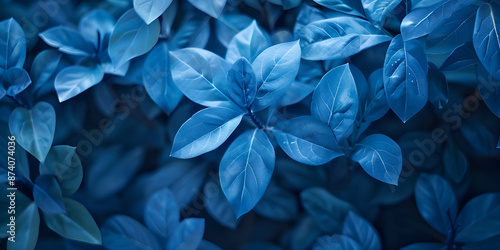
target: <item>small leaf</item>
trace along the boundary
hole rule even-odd
[[[157,42],[160,32],[160,25],[158,20],[153,21],[150,25],[146,24],[137,14],[133,9],[131,9],[124,13],[118,20],[109,40],[109,47],[108,52],[114,66],[118,68],[127,62],[150,51]]]
[[[457,183],[459,183],[464,177],[467,172],[468,168],[468,162],[466,157],[462,151],[455,144],[450,141],[448,141],[444,149],[443,154],[443,160],[444,168],[448,176],[451,176],[451,179]]]
[[[162,237],[168,238],[179,224],[180,216],[178,205],[172,192],[168,188],[164,188],[158,191],[157,191],[151,195],[145,207],[144,212],[144,216],[145,222],[148,228],[153,232]]]
[[[105,11],[98,9],[89,12],[83,16],[80,20],[78,27],[79,31],[82,36],[88,43],[93,44],[95,50],[103,49],[105,39],[109,39],[109,35],[111,34],[114,28],[116,21],[112,15]]]
[[[84,206],[78,202],[68,198],[64,198],[64,204],[66,208],[66,213],[52,214],[42,213],[44,214],[44,218],[48,227],[60,235],[69,239],[80,241],[92,244],[101,244],[101,234],[93,218]]]
[[[373,226],[368,222],[361,217],[350,211],[349,213],[344,221],[342,231],[343,235],[347,236],[357,242],[365,249],[378,250],[382,249],[379,235]]]
[[[313,22],[302,28],[300,36],[300,44],[303,52],[302,57],[308,60],[328,60],[345,59],[375,45],[389,41],[391,38],[383,33],[367,21],[359,18],[346,16],[342,16]]]
[[[135,220],[134,219],[124,215],[114,215],[107,219],[101,229],[102,232],[103,244],[107,249],[114,250],[129,250],[140,249],[151,250],[162,249],[159,243],[152,233],[140,223]]]
[[[91,44],[87,42],[81,34],[76,30],[68,27],[62,26],[58,26],[47,30],[39,34],[40,38],[46,43],[52,47],[56,48],[60,51],[67,54],[71,55],[82,56],[90,56],[94,54],[95,50]]]
[[[252,209],[258,203],[265,191],[271,178],[274,169],[275,159],[274,149],[266,134],[261,130],[256,129],[246,132],[239,136],[228,148],[221,161],[219,171],[221,187],[224,193],[234,210],[238,218]]]
[[[302,116],[303,117],[298,117],[286,122],[281,130],[274,129],[273,132],[281,148],[293,159],[299,162],[310,165],[319,165],[324,164],[340,156],[344,155],[339,147],[332,131],[327,125],[312,117]]]
[[[492,76],[497,79],[500,79],[500,28],[500,5],[496,2],[484,3],[477,11],[477,14],[474,29],[473,42],[476,53],[479,59],[483,65]]]
[[[165,10],[169,7],[172,2],[172,0],[134,0],[133,3],[134,8],[137,13],[148,25],[162,15]]]
[[[56,114],[52,106],[45,102],[39,102],[30,110],[20,107],[13,110],[9,118],[9,125],[11,134],[15,136],[17,141],[20,145],[34,156],[41,162],[44,162],[52,144],[54,138],[55,128]]]
[[[238,33],[233,37],[228,45],[227,52],[225,58],[230,63],[234,63],[242,57],[246,58],[249,62],[253,62],[257,57],[262,52],[267,48],[271,46],[270,38],[266,31],[261,29],[257,24],[258,23],[254,20],[250,25]]]
[[[29,75],[28,74],[23,68],[15,67],[11,67],[4,72],[2,82],[3,82],[3,86],[6,90],[6,95],[11,96],[15,96],[25,90],[32,82]]]
[[[59,184],[54,176],[46,175],[40,175],[36,180],[34,185],[33,192],[34,199],[38,207],[45,213],[51,214],[64,213],[66,212],[64,205],[62,193]]]
[[[315,89],[311,105],[311,112],[312,116],[328,124],[333,131],[337,140],[342,141],[352,133],[357,114],[359,102],[355,81],[349,67],[349,64],[344,64],[333,69],[324,75]]]
[[[400,4],[402,0],[361,0],[363,6],[368,19],[372,22],[375,27],[382,28],[384,25],[387,16]]]
[[[257,90],[257,86],[254,71],[251,64],[245,58],[241,58],[234,63],[231,67],[228,73],[228,78],[227,83],[228,91],[232,99],[239,105],[246,109],[249,109],[255,98]]]
[[[219,107],[217,108],[208,108],[200,111],[195,114],[181,126],[174,139],[171,154],[172,157],[180,158],[183,159],[192,158],[213,150],[220,146],[231,134],[234,131],[241,121],[243,115],[235,110],[228,108]]]
[[[460,225],[457,231],[455,240],[462,243],[469,242],[477,242],[485,240],[497,235],[500,234],[500,194],[496,193],[488,193],[475,197],[464,206],[457,219],[456,223]]]
[[[381,134],[374,134],[365,138],[360,142],[356,146],[354,155],[352,156],[352,160],[358,162],[367,173],[374,178],[383,182],[395,185],[398,185],[398,180],[402,167],[402,154],[399,145],[390,138]]]
[[[104,72],[101,66],[98,65],[94,68],[90,68],[82,66],[70,66],[64,69],[58,73],[55,79],[55,88],[60,102],[63,102],[72,98],[93,86],[101,82],[104,76]]]
[[[205,228],[205,220],[200,218],[188,218],[184,219],[174,232],[168,242],[166,250],[183,249],[196,249],[200,244],[202,240]]]
[[[402,121],[405,122],[421,110],[427,102],[428,98],[428,88],[427,77],[428,67],[426,55],[423,46],[416,40],[404,42],[400,34],[394,38],[389,47],[385,59],[383,72],[384,85],[389,105]]]
[[[63,195],[70,195],[76,192],[80,186],[83,176],[83,171],[80,159],[76,152],[76,147],[66,146],[53,146],[50,150],[45,161],[40,164],[40,175],[52,175],[56,176],[61,188]]]
[[[33,83],[33,92],[39,91],[42,92],[42,89],[46,89],[48,86],[51,91],[55,90],[53,84],[48,84],[50,79],[52,78],[58,67],[62,56],[62,54],[55,50],[51,49],[52,50],[45,50],[41,52],[36,56],[34,60],[30,71],[30,75],[32,79]]]
[[[24,64],[26,56],[26,40],[24,32],[20,25],[19,25],[14,18],[10,18],[10,19],[0,22],[0,75],[3,71],[13,67],[22,67]]]
[[[259,55],[252,64],[252,66],[255,72],[257,83],[257,94],[252,107],[252,111],[259,111],[268,107],[278,102],[279,98],[283,95],[293,82],[299,70],[301,50],[298,41],[293,42],[283,43],[268,48]]]
[[[444,235],[447,235],[449,230],[453,229],[457,213],[457,204],[454,192],[448,182],[438,175],[421,174],[417,181],[415,189],[415,197],[418,209],[423,218],[435,229]]]
[[[170,52],[171,68],[173,80],[176,85],[183,94],[194,102],[202,105],[211,107],[215,106],[230,105],[230,100],[227,93],[227,73],[230,67],[228,63],[217,55],[202,49],[188,48]]]
[[[224,13],[216,20],[216,34],[219,41],[223,46],[227,48],[235,35],[246,28],[253,23],[253,19],[243,14],[237,13]]]
[[[205,185],[203,191],[204,197],[203,201],[207,211],[210,216],[220,224],[225,227],[232,229],[236,229],[238,225],[238,221],[235,213],[233,209],[224,194],[221,188],[218,183],[214,180],[209,180]]]
[[[227,0],[206,0],[202,1],[198,0],[188,0],[188,3],[189,2],[198,9],[215,18],[218,18],[225,6]]]

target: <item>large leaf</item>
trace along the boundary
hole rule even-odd
[[[84,242],[92,244],[101,244],[101,234],[98,227],[90,214],[84,206],[78,202],[68,198],[64,198],[64,204],[66,208],[66,213],[52,214],[43,213],[47,226],[54,231],[62,236],[70,239]]]
[[[9,125],[11,134],[15,136],[17,142],[27,151],[37,158],[40,162],[44,162],[52,144],[54,138],[55,128],[56,114],[52,106],[45,102],[38,102],[31,110],[21,107],[19,107],[13,110],[9,118]]]
[[[150,24],[160,16],[162,15],[165,10],[169,7],[172,2],[172,0],[134,0],[133,2],[134,8],[137,13],[148,25]]]
[[[201,105],[213,107],[214,106],[229,105],[230,101],[227,92],[226,81],[227,83],[227,73],[230,65],[223,59],[216,55],[206,50],[193,48],[188,48],[171,52],[171,68],[173,80],[176,85],[183,94],[193,101]]]
[[[135,220],[134,219],[124,215],[115,215],[107,219],[101,229],[102,230],[103,244],[107,249],[114,250],[129,250],[140,249],[151,250],[162,249],[159,243],[152,233],[140,223]]]
[[[12,18],[0,22],[0,74],[5,70],[12,67],[22,67],[24,63],[26,56],[26,40],[24,32],[20,25]]]
[[[415,197],[418,209],[423,218],[435,229],[444,235],[447,235],[448,231],[453,228],[457,214],[457,204],[454,192],[449,184],[442,177],[435,175],[422,174],[420,175],[415,187]]]
[[[222,158],[219,171],[221,187],[224,193],[238,217],[250,211],[259,201],[263,195],[269,183],[274,169],[275,159],[274,149],[266,134],[261,130],[255,129],[246,132],[239,136],[230,146]]]
[[[257,91],[257,85],[254,71],[250,63],[245,58],[241,58],[234,63],[231,67],[228,73],[227,88],[232,100],[234,100],[236,104],[246,109],[249,109],[255,98]]]
[[[253,61],[252,66],[255,71],[257,86],[257,94],[251,110],[258,111],[268,107],[278,102],[279,99],[286,91],[290,87],[298,72],[300,64],[301,53],[301,49],[298,41],[296,41],[275,45],[266,49]]]
[[[45,175],[52,175],[56,176],[59,183],[61,187],[62,193],[66,195],[71,195],[77,191],[82,181],[83,175],[83,171],[80,159],[76,152],[77,147],[65,146],[53,146],[49,152],[45,161],[40,164],[40,174]]]
[[[404,42],[402,36],[398,35],[393,40],[390,45],[385,58],[383,73],[384,85],[389,105],[402,121],[405,122],[421,110],[427,102],[428,98],[428,88],[427,77],[428,67],[426,55],[423,46],[416,40]]]
[[[70,55],[83,56],[90,56],[94,54],[95,50],[91,44],[87,42],[79,32],[75,29],[63,26],[58,26],[47,30],[39,34],[39,35],[44,42],[53,47],[58,49],[62,52]]]
[[[205,229],[205,220],[200,218],[188,218],[183,220],[173,233],[167,244],[167,250],[184,249],[196,249],[200,244],[202,240]]]
[[[343,13],[361,17],[364,18],[364,14],[363,7],[360,1],[358,0],[349,0],[345,1],[339,0],[313,0],[318,4],[330,9],[336,11]]]
[[[485,3],[478,9],[474,29],[473,42],[476,53],[479,59],[483,65],[492,76],[497,79],[500,79],[500,4],[496,2],[492,2],[490,3]]]
[[[256,21],[254,20],[250,25],[235,35],[229,43],[227,52],[225,57],[228,62],[233,63],[242,57],[246,58],[249,62],[253,62],[261,52],[270,47],[271,43],[269,36],[265,30],[263,30],[258,26]]]
[[[378,250],[382,249],[379,235],[373,226],[368,222],[361,217],[350,211],[349,213],[344,221],[342,231],[343,235],[347,236],[351,238],[357,242],[365,249]]]
[[[173,111],[180,101],[182,97],[182,93],[178,89],[173,82],[172,75],[170,69],[170,59],[168,45],[164,41],[156,45],[148,55],[142,70],[142,77],[144,86],[148,94],[155,103],[164,111],[169,114]]]
[[[162,237],[169,237],[175,229],[179,223],[180,215],[177,202],[176,203],[175,197],[172,193],[168,188],[164,188],[160,190],[153,193],[146,204],[144,212],[144,216],[145,222],[148,228],[153,232]]]
[[[396,6],[401,3],[402,0],[361,0],[363,6],[366,14],[369,20],[377,27],[382,28],[384,25],[387,16],[394,10]]]
[[[55,79],[55,87],[60,103],[70,99],[86,90],[95,85],[101,82],[104,76],[104,72],[101,66],[97,65],[93,68],[90,68],[82,66],[70,66],[64,69],[58,73]]]
[[[328,124],[333,131],[337,140],[341,141],[348,137],[352,132],[358,109],[359,101],[355,81],[350,69],[349,64],[344,64],[333,69],[324,75],[314,91],[311,107],[311,115]]]
[[[156,43],[157,43],[160,32],[160,25],[158,20],[153,21],[150,25],[146,24],[137,14],[133,9],[131,9],[123,14],[118,20],[109,40],[109,47],[108,52],[114,66],[118,68],[127,62],[134,58],[144,54],[151,50]]]
[[[457,219],[457,224],[462,225],[459,227],[455,238],[457,242],[476,242],[488,239],[496,235],[500,234],[500,193],[487,193],[474,198],[466,204],[460,213]]]
[[[327,125],[312,117],[302,116],[286,122],[281,130],[275,129],[273,131],[280,146],[291,158],[299,162],[310,165],[319,165],[324,164],[338,157],[343,155],[332,131]]]
[[[360,18],[345,16],[321,20],[309,24],[301,30],[300,39],[302,50],[302,58],[309,60],[327,60],[344,59],[358,53],[363,50],[384,42],[390,41],[391,38],[383,33],[369,22]]]
[[[183,159],[192,158],[213,150],[220,146],[231,134],[234,131],[241,121],[243,115],[233,109],[221,107],[209,108],[199,111],[183,124],[175,136],[170,156]]]
[[[398,180],[402,167],[402,154],[399,145],[390,138],[381,134],[374,134],[365,138],[360,142],[356,146],[354,155],[352,156],[352,160],[358,162],[369,175],[383,182],[395,185],[398,185]]]
[[[200,10],[211,16],[215,18],[218,18],[225,6],[227,0],[188,0],[190,3]]]

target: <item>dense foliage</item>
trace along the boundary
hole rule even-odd
[[[414,249],[500,249],[500,140],[500,3],[496,0],[109,0],[102,1],[42,0],[0,0],[0,137],[1,248],[12,249]],[[11,188],[15,186],[15,238],[10,225]]]

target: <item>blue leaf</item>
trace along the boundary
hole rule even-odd
[[[361,0],[363,6],[367,17],[371,21],[375,27],[382,28],[384,25],[387,16],[400,4],[402,0]]]
[[[301,47],[303,51],[302,58],[309,60],[327,60],[344,59],[360,52],[366,49],[385,42],[390,41],[391,37],[383,33],[367,21],[360,18],[345,16],[321,20],[311,23],[304,27],[301,31],[300,38]]]
[[[188,0],[188,2],[189,2],[198,9],[215,18],[218,18],[225,6],[227,0]]]
[[[26,55],[26,40],[24,32],[20,25],[12,18],[0,22],[0,75],[3,71],[13,67],[22,67],[25,61]]]
[[[496,116],[500,117],[500,82],[487,72],[487,70],[481,65],[477,65],[477,69],[478,89],[481,97],[488,107]]]
[[[300,198],[305,210],[314,220],[319,228],[320,228],[327,233],[331,233],[340,231],[342,227],[341,223],[347,215],[353,208],[350,204],[334,196],[324,189],[318,187],[314,187],[305,190],[300,193]]]
[[[448,176],[450,176],[452,180],[458,183],[463,180],[468,169],[468,162],[466,157],[464,153],[453,143],[449,140],[446,145],[443,152],[443,160],[444,168]]]
[[[241,121],[243,114],[242,114],[230,108],[219,107],[215,108],[209,108],[199,111],[183,124],[175,136],[170,156],[183,159],[192,158],[213,150],[220,146],[231,134],[234,131]]]
[[[478,60],[474,50],[474,48],[471,42],[469,42],[455,48],[442,64],[439,70],[446,71],[452,71],[459,70],[464,68],[478,63]]]
[[[474,29],[473,42],[476,53],[479,59],[483,65],[492,76],[497,79],[500,79],[500,32],[499,28],[500,24],[500,5],[496,2],[484,3],[477,11],[477,14]]]
[[[265,191],[271,178],[274,169],[275,159],[274,149],[266,134],[261,130],[255,129],[246,132],[239,136],[229,147],[221,160],[219,172],[221,187],[237,216],[239,217],[251,210],[258,203]]]
[[[85,242],[87,243],[101,245],[101,234],[98,227],[90,214],[84,206],[78,202],[68,198],[64,198],[64,205],[66,208],[66,213],[53,214],[43,213],[47,226],[55,232],[62,236],[73,240]]]
[[[54,85],[60,102],[66,101],[76,96],[91,87],[101,82],[104,76],[104,72],[101,66],[97,65],[93,68],[90,68],[82,66],[70,66],[64,69],[58,73],[55,79]]]
[[[446,246],[442,243],[436,243],[426,242],[424,243],[415,243],[402,248],[400,249],[403,250],[423,250],[421,249],[430,250],[442,250],[446,249]]]
[[[50,214],[65,213],[66,211],[63,200],[62,192],[58,182],[54,176],[48,175],[40,175],[36,180],[33,189],[33,194],[35,202],[40,209],[46,213]]]
[[[204,198],[204,204],[208,213],[214,219],[220,224],[225,227],[232,229],[237,229],[238,221],[236,215],[227,199],[219,185],[213,180],[209,180],[205,185],[203,190]]]
[[[384,67],[384,85],[389,105],[404,123],[421,110],[427,102],[428,98],[428,88],[427,77],[428,67],[426,55],[423,46],[416,40],[404,42],[402,36],[399,35],[394,38],[389,47],[385,58]]]
[[[227,85],[228,91],[232,99],[237,104],[246,109],[249,109],[255,98],[257,91],[257,87],[255,75],[252,65],[248,62],[246,58],[241,58],[234,63],[231,67],[228,73]]]
[[[15,235],[15,242],[7,241],[7,249],[12,250],[20,250],[35,249],[39,235],[40,217],[37,206],[34,201],[26,207],[20,211],[19,206],[18,207],[16,218]]]
[[[174,196],[168,188],[164,188],[158,191],[157,191],[151,195],[148,201],[145,206],[144,213],[144,218],[146,226],[154,233],[162,237],[168,238],[173,232],[179,223],[180,217],[179,208]]]
[[[315,250],[336,250],[340,249],[345,250],[358,250],[367,249],[365,248],[364,248],[359,244],[348,236],[340,235],[333,235],[331,236],[323,236],[317,239],[312,249]]]
[[[281,148],[293,159],[299,162],[310,165],[322,165],[340,156],[344,155],[339,147],[332,131],[327,125],[312,117],[302,116],[303,117],[298,117],[286,122],[281,130],[274,129],[273,132]]]
[[[356,146],[355,152],[351,159],[360,164],[365,171],[371,176],[376,179],[389,184],[398,185],[398,180],[402,167],[402,154],[399,145],[390,138],[381,134],[374,134],[365,138],[360,142]]]
[[[349,237],[361,245],[365,249],[378,250],[382,249],[379,235],[373,226],[368,222],[361,217],[350,211],[349,213],[344,221],[342,230],[342,234]]]
[[[449,0],[412,0],[411,3],[412,10],[415,9],[419,8],[423,8],[436,5],[439,4],[443,4],[441,3],[445,2]]]
[[[328,124],[333,131],[338,142],[345,139],[352,133],[358,110],[359,101],[355,81],[348,64],[344,64],[333,69],[324,75],[315,89],[311,105],[311,112],[312,116]]]
[[[296,104],[303,100],[304,99],[315,90],[315,85],[313,84],[308,84],[297,81],[294,81],[291,85],[290,87],[285,94],[281,97],[279,103],[277,104],[281,107],[284,107]]]
[[[169,37],[172,33],[172,27],[175,20],[177,16],[178,6],[178,0],[173,0],[169,6],[160,17],[161,27],[161,32],[160,37]]]
[[[252,65],[255,72],[257,83],[257,94],[252,107],[252,111],[258,111],[266,108],[278,102],[279,99],[286,91],[290,87],[298,72],[300,64],[301,51],[298,40],[294,42],[284,43],[272,46],[263,51],[254,61]]]
[[[15,96],[23,91],[31,84],[32,80],[31,80],[29,75],[23,68],[17,67],[11,67],[4,72],[2,82],[3,86],[6,90],[6,95],[11,96]]]
[[[47,88],[52,91],[54,90],[53,84],[48,84],[50,79],[53,78],[61,59],[62,55],[55,50],[44,50],[37,55],[34,60],[30,71],[30,75],[32,79],[33,83],[33,92],[39,91],[40,94],[44,94]]]
[[[143,84],[148,94],[155,103],[165,112],[169,114],[177,107],[183,95],[178,89],[173,82],[170,67],[170,59],[168,45],[164,41],[156,45],[149,54],[142,69]]]
[[[91,44],[76,30],[68,27],[62,26],[58,26],[47,30],[39,34],[40,38],[46,43],[62,52],[70,55],[83,56],[90,56],[94,54],[95,50]]]
[[[173,80],[176,85],[183,94],[194,102],[209,107],[225,105],[232,105],[227,93],[227,73],[230,67],[228,63],[218,56],[206,50],[193,48],[188,48],[170,52],[171,68]]]
[[[114,250],[129,250],[140,249],[151,250],[162,249],[162,248],[152,233],[140,223],[135,220],[134,219],[124,215],[114,215],[105,221],[101,229],[102,232],[103,244],[107,249]]]
[[[116,21],[108,12],[101,10],[93,10],[87,14],[82,17],[78,25],[79,31],[82,36],[88,43],[93,45],[95,50],[103,49],[103,46],[108,46],[104,44],[105,39],[109,39],[109,36],[112,32],[114,28]]]
[[[133,9],[131,9],[124,13],[118,20],[109,40],[109,47],[108,52],[114,66],[118,68],[132,59],[145,54],[152,49],[157,42],[160,32],[160,25],[158,20],[153,21],[151,24],[147,25],[137,14]]]
[[[430,63],[429,65],[428,80],[429,101],[437,108],[442,109],[448,102],[448,93],[449,93],[447,80],[443,73],[440,71],[438,69],[434,64]]]
[[[51,175],[56,176],[61,188],[63,195],[70,195],[76,192],[80,186],[83,176],[83,171],[80,159],[76,152],[77,147],[65,146],[53,146],[50,150],[44,163],[41,163],[39,169],[41,175]]]
[[[499,234],[500,234],[500,193],[488,193],[475,197],[464,206],[457,219],[456,223],[460,225],[455,240],[462,243],[469,242],[476,242],[488,239]]]
[[[368,96],[366,104],[364,108],[363,116],[365,121],[370,122],[376,121],[384,116],[390,108],[388,104],[386,95],[384,87],[383,76],[383,69],[378,69],[371,74],[368,79]]]
[[[276,163],[276,167],[275,174],[277,179],[282,185],[290,190],[296,191],[300,191],[310,187],[317,186],[325,186],[327,182],[327,172],[322,168],[313,168],[288,159],[277,159]]]
[[[228,45],[228,47],[225,58],[230,63],[234,63],[242,57],[246,58],[249,62],[253,62],[257,57],[260,54],[266,49],[271,46],[270,38],[266,31],[261,29],[258,25],[255,19],[250,25],[238,33],[233,37]]]
[[[281,221],[293,221],[297,217],[299,213],[299,209],[298,200],[294,193],[275,184],[271,182],[267,189],[262,198],[256,206],[254,210],[258,214],[264,217],[272,220]]]
[[[452,18],[458,10],[460,10],[476,1],[474,0],[449,0],[441,4],[424,8],[420,8],[412,11],[407,15],[406,15],[401,24],[401,33],[405,41],[411,40],[417,38],[424,36],[443,26],[443,24]]]
[[[133,3],[134,8],[137,13],[148,25],[162,15],[165,10],[169,7],[172,2],[172,0],[134,0]]]
[[[339,0],[313,0],[318,4],[335,11],[364,18],[364,14],[363,7],[360,1],[354,0],[349,0],[345,1]]]
[[[9,118],[9,125],[11,134],[15,136],[17,143],[23,147],[27,151],[37,158],[40,162],[44,162],[52,144],[54,138],[56,114],[55,111],[51,105],[45,102],[39,102],[30,110],[22,107],[18,107],[13,110]]]
[[[453,228],[457,214],[457,204],[454,192],[448,182],[438,175],[421,174],[418,179],[415,188],[415,197],[418,209],[423,218],[435,229],[444,235],[447,235],[449,230]]]
[[[431,52],[440,53],[444,51],[449,51],[472,40],[472,36],[477,7],[473,5],[460,9],[452,14],[453,15],[442,24],[439,29],[434,29],[429,35],[426,40],[426,51]]]
[[[196,249],[200,244],[202,240],[205,229],[205,220],[200,218],[188,218],[183,220],[173,233],[169,241],[166,250],[184,249]]]
[[[253,19],[245,15],[238,13],[224,13],[217,19],[216,24],[216,35],[219,41],[223,46],[227,48],[233,37],[238,33],[246,28],[252,23]]]
[[[171,44],[174,49],[189,47],[193,47],[204,48],[207,44],[210,37],[210,19],[207,15],[202,15],[198,12],[192,12],[186,17],[185,17],[181,27],[175,34],[172,40]]]

